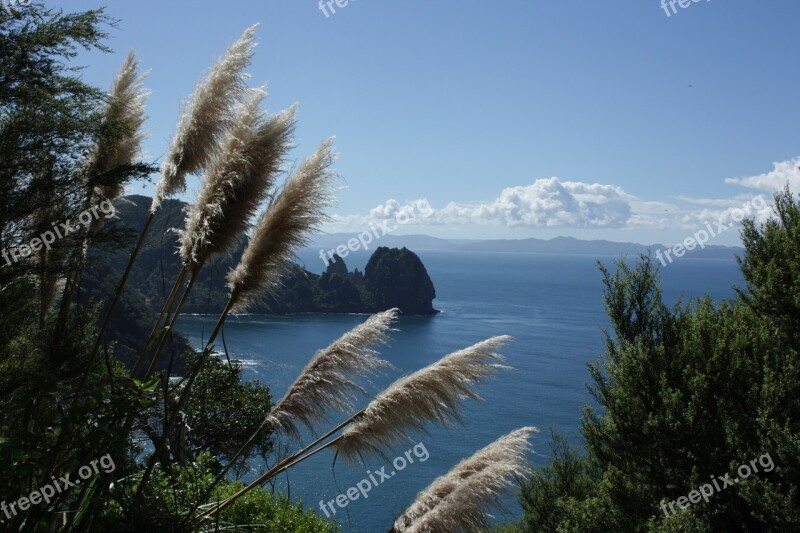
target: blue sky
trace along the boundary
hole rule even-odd
[[[330,231],[358,232],[370,223],[405,213],[414,216],[396,232],[463,238],[548,238],[559,235],[648,243],[680,241],[713,220],[789,181],[800,191],[800,107],[798,103],[800,40],[797,29],[800,3],[793,1],[702,0],[667,16],[659,0],[455,2],[353,0],[326,18],[316,0],[169,1],[145,1],[111,3],[107,13],[121,20],[118,28],[111,29],[113,54],[83,54],[85,80],[106,88],[128,49],[135,48],[149,74],[147,159],[160,162],[177,121],[179,106],[211,63],[249,26],[257,22],[259,46],[250,70],[253,85],[269,83],[268,107],[275,111],[299,102],[296,159],[301,159],[331,134],[337,136],[337,169],[343,177]],[[90,2],[51,2],[68,10],[103,5]],[[712,244],[736,244],[737,232],[727,232]],[[151,186],[130,191],[150,194]]]

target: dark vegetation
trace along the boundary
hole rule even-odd
[[[437,313],[431,304],[436,295],[432,281],[418,256],[409,250],[379,247],[372,255],[363,273],[356,269],[350,273],[344,261],[336,254],[325,273],[318,275],[296,265],[284,276],[279,287],[271,294],[266,295],[261,303],[250,307],[248,312],[255,314],[338,313],[374,313],[397,307],[403,314],[428,315]],[[130,275],[129,292],[139,295],[137,306],[148,305],[155,314],[170,288],[165,280],[173,280],[181,268],[181,259],[175,252],[179,242],[176,229],[182,226],[187,205],[177,200],[166,200],[155,217],[150,234]],[[184,308],[187,313],[216,314],[224,308],[228,297],[225,274],[240,261],[246,242],[242,240],[234,246],[228,255],[216,257],[200,277]],[[143,196],[128,196],[118,202],[117,213],[119,220],[112,226],[118,231],[138,235],[145,223],[151,199]],[[129,256],[128,250],[98,246],[93,255],[108,268],[104,274],[111,283],[116,282],[126,267]]]
[[[375,251],[363,273],[356,269],[350,273],[344,261],[337,254],[321,276],[294,264],[283,276],[279,286],[247,311],[252,314],[345,313],[369,314],[396,308],[407,315],[429,315],[438,312],[431,306],[436,293],[433,284],[418,256],[409,250],[380,247]],[[183,225],[187,204],[177,200],[165,200],[152,223],[151,230],[133,267],[125,290],[117,304],[119,311],[112,315],[106,339],[115,345],[115,355],[129,369],[143,348],[156,315],[182,265],[180,257],[175,252],[178,246],[177,228]],[[82,303],[87,306],[97,303],[101,314],[107,310],[106,295],[111,294],[127,265],[130,255],[130,248],[145,224],[151,199],[143,196],[128,196],[117,201],[116,218],[107,224],[109,233],[117,236],[116,242],[101,241],[91,246],[89,254],[91,268],[86,271],[79,295]],[[184,304],[184,313],[220,314],[228,300],[225,274],[240,261],[247,241],[237,242],[228,255],[215,257],[201,274],[192,293]],[[156,365],[163,370],[171,361],[179,375],[186,370],[181,355],[188,347],[188,341],[179,334],[175,334],[165,349],[165,354]]]
[[[339,262],[319,277],[291,265],[295,253],[324,222],[336,177],[332,140],[326,140],[296,168],[287,162],[295,125],[294,108],[270,115],[261,109],[265,92],[247,86],[245,70],[253,58],[255,25],[247,29],[214,64],[189,97],[160,169],[138,160],[146,115],[146,94],[137,56],[130,52],[107,93],[84,84],[70,62],[80,48],[105,50],[103,29],[114,25],[100,10],[67,14],[35,1],[21,9],[0,10],[0,190],[1,302],[0,351],[0,521],[4,530],[78,532],[292,531],[313,533],[339,530],[337,525],[270,489],[275,476],[328,448],[351,464],[396,450],[414,432],[433,424],[455,425],[461,419],[460,402],[477,396],[473,386],[497,373],[506,336],[493,337],[452,354],[392,384],[359,411],[356,406],[371,396],[364,387],[370,378],[392,367],[375,349],[386,343],[400,308],[379,312],[315,353],[282,399],[274,402],[266,385],[242,380],[240,363],[214,356],[228,314],[256,309],[278,312],[376,310],[397,305],[412,313],[432,313],[433,286],[419,258],[407,250],[378,249],[362,275]],[[440,529],[484,527],[495,494],[509,489],[513,473],[523,470],[532,428],[521,428],[492,444],[493,476],[472,476],[473,471],[451,473],[477,497],[434,514],[411,511],[393,528],[401,532],[420,519]],[[191,349],[174,331],[179,317],[187,309],[218,313],[218,322],[202,349]],[[126,185],[159,174],[150,209],[120,199]],[[185,189],[188,174],[201,177],[195,205],[187,206],[167,199]],[[330,430],[334,412],[346,418]],[[120,219],[105,209],[117,203]]]
[[[649,257],[642,256],[634,265],[621,260],[611,272],[601,265],[606,307],[614,329],[607,334],[605,354],[590,365],[592,378],[591,391],[598,407],[586,407],[581,427],[587,453],[571,448],[563,437],[554,436],[551,463],[522,485],[521,500],[526,516],[513,530],[537,532],[674,531],[800,531],[800,342],[800,205],[788,189],[775,197],[776,219],[761,226],[746,220],[741,234],[745,251],[739,262],[746,282],[733,300],[715,304],[709,297],[667,307],[662,298],[658,270]],[[665,513],[660,504],[674,502],[711,481],[711,476],[737,478],[739,466],[768,455],[775,469],[755,473],[697,503]]]
[[[143,476],[139,461],[147,446],[161,441],[166,416],[175,408],[161,391],[168,385],[157,374],[146,382],[131,378],[123,363],[147,337],[152,327],[152,303],[135,291],[125,292],[123,310],[112,318],[112,328],[120,335],[103,343],[98,357],[91,356],[99,319],[119,280],[119,265],[83,255],[84,246],[114,251],[120,257],[128,257],[135,233],[105,223],[98,232],[76,231],[15,261],[0,262],[0,485],[0,499],[6,506],[0,513],[1,531],[176,531],[176,517],[207,491],[213,497],[225,497],[242,487],[233,478],[211,485],[223,462],[231,458],[260,425],[272,402],[268,388],[259,383],[242,383],[240,367],[213,359],[193,385],[196,398],[185,413],[192,432],[167,431],[170,445],[159,453],[152,479],[133,512],[134,494],[122,487],[118,480],[133,482]],[[141,161],[101,167],[102,153],[87,167],[86,160],[96,145],[111,145],[131,133],[122,125],[106,119],[107,99],[105,91],[86,85],[70,62],[80,49],[105,49],[106,30],[116,24],[99,10],[67,14],[34,1],[30,6],[10,11],[0,8],[0,250],[19,249],[60,221],[74,220],[90,206],[93,192],[144,179],[157,169]],[[220,515],[226,523],[261,524],[260,531],[333,531],[335,527],[283,497],[259,488]],[[25,508],[7,506],[67,473],[75,481],[79,468],[102,456],[113,460],[114,471],[103,471],[91,480]],[[272,449],[271,430],[262,430],[238,458],[234,467],[249,458],[262,456]],[[179,339],[172,336],[162,364],[180,364],[172,357],[182,349]]]
[[[371,347],[384,341],[394,312],[372,319],[314,359],[280,413],[265,384],[242,382],[239,364],[210,357],[213,341],[201,351],[185,351],[167,323],[175,297],[156,327],[144,320],[171,292],[166,284],[182,266],[168,251],[177,245],[166,228],[180,225],[179,203],[167,203],[140,254],[144,270],[132,274],[136,290],[120,292],[117,277],[125,268],[137,232],[113,223],[81,229],[0,268],[0,502],[13,502],[103,456],[115,465],[79,485],[0,517],[4,530],[149,532],[241,530],[311,532],[336,530],[336,526],[264,486],[275,466],[243,491],[237,475],[247,461],[274,454],[277,430],[305,425],[317,431],[330,406],[351,409],[348,393],[360,390],[333,361],[344,362],[361,377],[385,366]],[[745,222],[741,266],[746,282],[736,299],[718,304],[707,298],[668,306],[662,301],[658,270],[649,257],[601,269],[607,310],[612,322],[603,356],[590,365],[595,406],[585,409],[582,426],[585,454],[555,436],[551,463],[520,486],[525,517],[505,529],[528,531],[800,531],[800,357],[800,205],[788,190],[775,197],[776,219],[763,226]],[[133,133],[110,116],[106,93],[83,83],[69,62],[80,48],[103,50],[110,21],[99,11],[65,14],[36,2],[17,11],[0,10],[0,248],[18,249],[59,221],[74,220],[96,200],[157,170],[150,164],[131,159],[111,165],[97,146],[114,146]],[[475,395],[473,385],[494,374],[504,337],[497,337],[463,350],[392,385],[346,421],[343,433],[324,444],[351,458],[398,444],[410,428],[422,429],[432,422],[457,423],[461,398]],[[279,299],[286,312],[362,305],[371,310],[402,304],[410,312],[430,313],[434,289],[417,258],[410,251],[380,248],[362,274],[337,263],[316,279],[294,269],[283,282],[298,296]],[[501,483],[472,467],[452,472],[445,485],[450,492],[467,485],[476,502],[465,500],[443,520],[438,512],[399,518],[393,532],[424,519],[435,531],[480,530]],[[662,501],[673,501],[767,453],[775,469],[759,472],[667,518],[659,507]],[[294,246],[323,203],[300,186],[298,209],[280,194],[269,208],[282,207],[292,216],[277,219],[281,233]],[[201,288],[187,299],[190,310],[225,304],[214,289],[230,266],[212,262],[187,273]],[[483,466],[506,477],[519,470],[530,428],[523,428],[499,447],[500,459]],[[126,366],[148,336],[167,347],[137,354],[153,367],[133,376]],[[120,335],[116,340],[104,335],[103,317],[111,301],[119,303],[110,325]],[[144,227],[146,211],[121,220]],[[186,365],[186,376],[176,380],[178,364]],[[258,270],[256,280],[275,272]],[[243,287],[255,282],[243,274]]]

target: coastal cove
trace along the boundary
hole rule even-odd
[[[444,2],[253,2],[230,10],[202,0],[187,6],[168,2],[73,3],[2,0],[0,37],[0,203],[0,531],[75,533],[277,533],[800,532],[800,177],[795,76],[797,2],[661,0],[620,4],[513,2],[454,7]]]
[[[591,400],[586,388],[589,376],[585,363],[600,355],[607,318],[603,310],[601,276],[595,264],[597,256],[583,255],[422,251],[418,253],[436,288],[435,307],[443,312],[433,317],[401,316],[390,344],[381,352],[398,370],[375,382],[372,394],[399,376],[425,366],[445,354],[494,335],[510,334],[515,339],[503,351],[514,370],[503,372],[478,389],[485,402],[467,402],[463,429],[437,429],[429,435],[414,436],[414,442],[423,442],[430,454],[428,461],[410,466],[395,478],[372,490],[367,500],[354,501],[336,516],[353,532],[381,531],[430,481],[476,449],[520,425],[534,425],[542,431],[533,438],[535,465],[547,464],[551,425],[580,446],[578,430],[581,406]],[[275,400],[280,398],[314,352],[364,320],[366,315],[330,314],[305,314],[286,316],[255,315],[232,317],[225,326],[225,341],[231,358],[245,361],[244,376],[268,384]],[[662,271],[665,301],[671,305],[682,293],[684,302],[708,292],[715,300],[733,297],[732,284],[743,284],[734,259],[693,259],[677,262]],[[323,453],[289,472],[278,483],[319,513],[318,500],[329,500],[364,477],[366,468],[352,468],[338,460],[332,473],[333,455]],[[178,326],[195,347],[207,336],[215,318],[200,316],[184,316]],[[302,250],[298,257],[311,271],[319,262],[315,250]],[[348,267],[362,269],[370,253],[353,253],[346,258]],[[610,255],[598,258],[609,267],[618,256]],[[372,460],[373,471],[387,464],[379,460]],[[512,498],[508,507],[519,510]]]

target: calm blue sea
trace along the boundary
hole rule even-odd
[[[538,466],[546,461],[551,426],[580,445],[580,407],[591,400],[585,387],[589,379],[586,363],[602,354],[602,332],[609,322],[603,311],[601,276],[595,264],[597,258],[610,266],[616,257],[607,257],[506,253],[418,252],[434,283],[438,296],[433,305],[443,312],[435,317],[401,317],[391,344],[381,354],[400,370],[375,383],[375,391],[395,378],[429,364],[448,353],[495,335],[511,335],[516,340],[503,351],[514,370],[503,372],[478,390],[485,401],[465,403],[464,426],[458,429],[432,428],[430,435],[415,435],[415,442],[422,442],[430,455],[428,461],[411,464],[336,515],[346,532],[387,532],[394,518],[412,502],[416,493],[463,458],[510,431],[523,426],[536,426],[542,431],[532,440],[537,453],[531,458]],[[354,315],[313,315],[284,317],[232,317],[226,322],[225,337],[230,356],[245,361],[247,377],[269,385],[276,400],[281,397],[312,354],[366,318]],[[279,481],[279,487],[321,514],[317,502],[331,500],[365,477],[365,470],[377,470],[386,463],[377,458],[364,467],[351,467],[338,461],[332,469],[333,455],[326,452],[294,468]],[[733,284],[743,285],[735,260],[683,259],[663,269],[664,293],[668,303],[709,293],[716,299],[734,297]],[[180,327],[198,347],[217,318],[192,317],[183,318]],[[299,254],[308,269],[319,273],[323,265],[312,249]],[[345,259],[349,268],[364,268],[368,254],[352,254]],[[509,497],[507,514],[499,514],[498,519],[513,518],[521,513],[515,499]],[[402,455],[413,443],[391,456]]]

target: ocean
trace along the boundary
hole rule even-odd
[[[425,486],[467,456],[506,433],[523,426],[537,426],[541,432],[532,438],[534,466],[547,463],[551,428],[568,436],[573,443],[581,446],[580,429],[581,406],[592,401],[586,387],[590,379],[586,364],[603,354],[603,332],[609,323],[603,308],[601,275],[595,263],[598,259],[611,268],[616,256],[441,252],[417,251],[437,289],[434,306],[442,312],[432,317],[400,317],[390,344],[380,353],[398,369],[367,387],[373,394],[398,377],[432,363],[444,355],[496,335],[511,335],[515,340],[502,351],[513,370],[503,371],[478,389],[483,401],[465,401],[463,425],[457,428],[431,427],[429,434],[414,435],[411,442],[392,451],[390,460],[398,456],[416,459],[347,506],[335,515],[345,532],[364,533],[385,532]],[[367,317],[358,315],[230,316],[225,327],[225,339],[230,357],[244,361],[244,377],[269,385],[276,402],[283,394],[316,350],[324,347]],[[320,514],[319,501],[331,501],[385,465],[387,472],[395,470],[389,462],[376,457],[365,466],[349,466],[326,451],[290,470],[276,485]],[[734,284],[744,286],[735,260],[684,258],[661,270],[667,304],[708,294],[717,300],[735,297]],[[213,326],[217,317],[188,316],[181,319],[179,328],[198,347]],[[298,255],[310,271],[320,272],[323,266],[315,250],[305,250]],[[506,498],[507,510],[495,513],[499,521],[512,520],[522,513],[514,497]],[[357,253],[344,258],[349,269],[364,268],[369,254]],[[416,444],[428,454],[404,454]],[[347,416],[333,415],[330,428]]]

